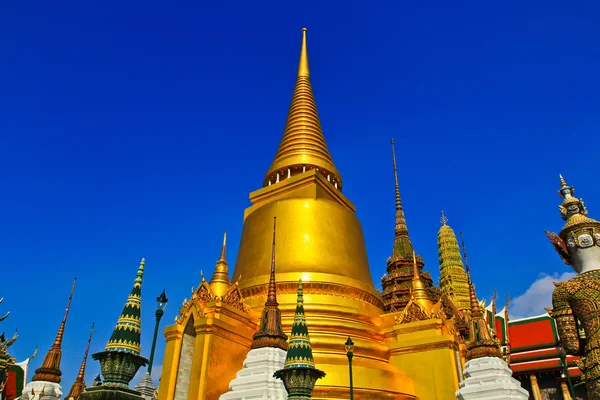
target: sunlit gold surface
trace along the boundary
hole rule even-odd
[[[216,264],[213,276],[210,281],[209,284],[212,293],[219,297],[224,297],[227,292],[231,286],[231,283],[229,279],[228,268],[228,264],[226,260],[226,234],[224,234],[222,248],[220,257]]]
[[[341,398],[335,393],[348,393],[342,390],[348,386],[348,367],[344,343],[350,334],[356,344],[353,363],[355,388],[371,393],[370,399],[383,399],[390,394],[413,396],[414,388],[410,379],[389,363],[389,352],[379,332],[380,318],[383,308],[379,294],[373,287],[362,230],[351,203],[320,174],[313,170],[250,194],[254,205],[247,211],[234,276],[241,275],[240,288],[246,304],[256,313],[262,309],[267,292],[270,269],[272,222],[274,215],[278,220],[277,267],[277,290],[284,332],[290,331],[296,304],[296,291],[298,278],[303,280],[305,312],[310,331],[316,366],[327,373],[326,377],[318,381],[316,391],[326,398]]]
[[[462,367],[459,351],[459,344],[453,332],[448,330],[448,323],[440,319],[433,319],[400,325],[394,323],[394,314],[385,314],[382,332],[386,338],[386,343],[390,351],[391,357],[390,362],[412,378],[416,389],[417,398],[425,400],[438,400],[455,399],[454,393],[458,388]]]

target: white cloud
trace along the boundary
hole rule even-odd
[[[539,276],[523,294],[511,300],[511,304],[509,307],[509,313],[510,319],[515,319],[539,315],[545,312],[544,307],[552,307],[552,293],[555,287],[553,282],[561,282],[569,279],[577,275],[573,272],[566,272],[561,274],[555,273],[551,275],[544,273]]]

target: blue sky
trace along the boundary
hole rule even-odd
[[[558,179],[559,171],[586,201],[592,217],[600,218],[600,191],[595,170],[600,128],[598,3],[512,2],[495,5],[472,2],[379,3],[367,6],[365,2],[179,2],[175,4],[149,0],[136,2],[5,2],[0,13],[0,77],[0,165],[3,187],[0,199],[0,262],[5,300],[0,310],[13,312],[1,328],[9,333],[18,326],[21,337],[11,351],[20,360],[40,346],[35,369],[54,339],[73,278],[78,277],[63,353],[64,387],[68,390],[79,366],[92,321],[97,322],[92,352],[104,348],[132,284],[140,258],[147,260],[143,291],[143,353],[148,356],[154,321],[154,299],[165,287],[170,301],[162,325],[172,322],[183,299],[200,280],[200,269],[209,276],[219,255],[223,230],[229,232],[228,260],[233,268],[249,192],[260,188],[283,131],[298,62],[302,27],[307,27],[312,81],[327,143],[344,181],[344,192],[355,205],[364,229],[372,272],[377,287],[391,249],[394,225],[394,190],[389,138],[396,137],[401,190],[411,239],[436,279],[438,275],[436,237],[442,208],[456,232],[464,231],[478,294],[490,298],[494,287],[515,297],[524,294],[539,280],[569,272],[548,243],[543,229],[560,230]],[[88,384],[99,369],[97,362],[88,363]],[[162,364],[163,338],[157,346],[156,365]]]

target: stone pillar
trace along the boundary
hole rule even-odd
[[[565,381],[561,381],[560,384],[564,400],[572,400],[572,398],[570,395],[569,389],[567,384]]]
[[[540,389],[535,374],[530,374],[532,375],[529,375],[532,391],[532,393],[534,400],[543,400],[542,397]]]

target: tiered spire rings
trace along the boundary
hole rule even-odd
[[[297,79],[285,128],[276,156],[265,176],[264,185],[267,186],[310,170],[315,169],[328,179],[339,191],[342,187],[341,177],[334,164],[323,135],[315,100],[311,85],[307,51],[306,27],[302,31],[302,45]]]

